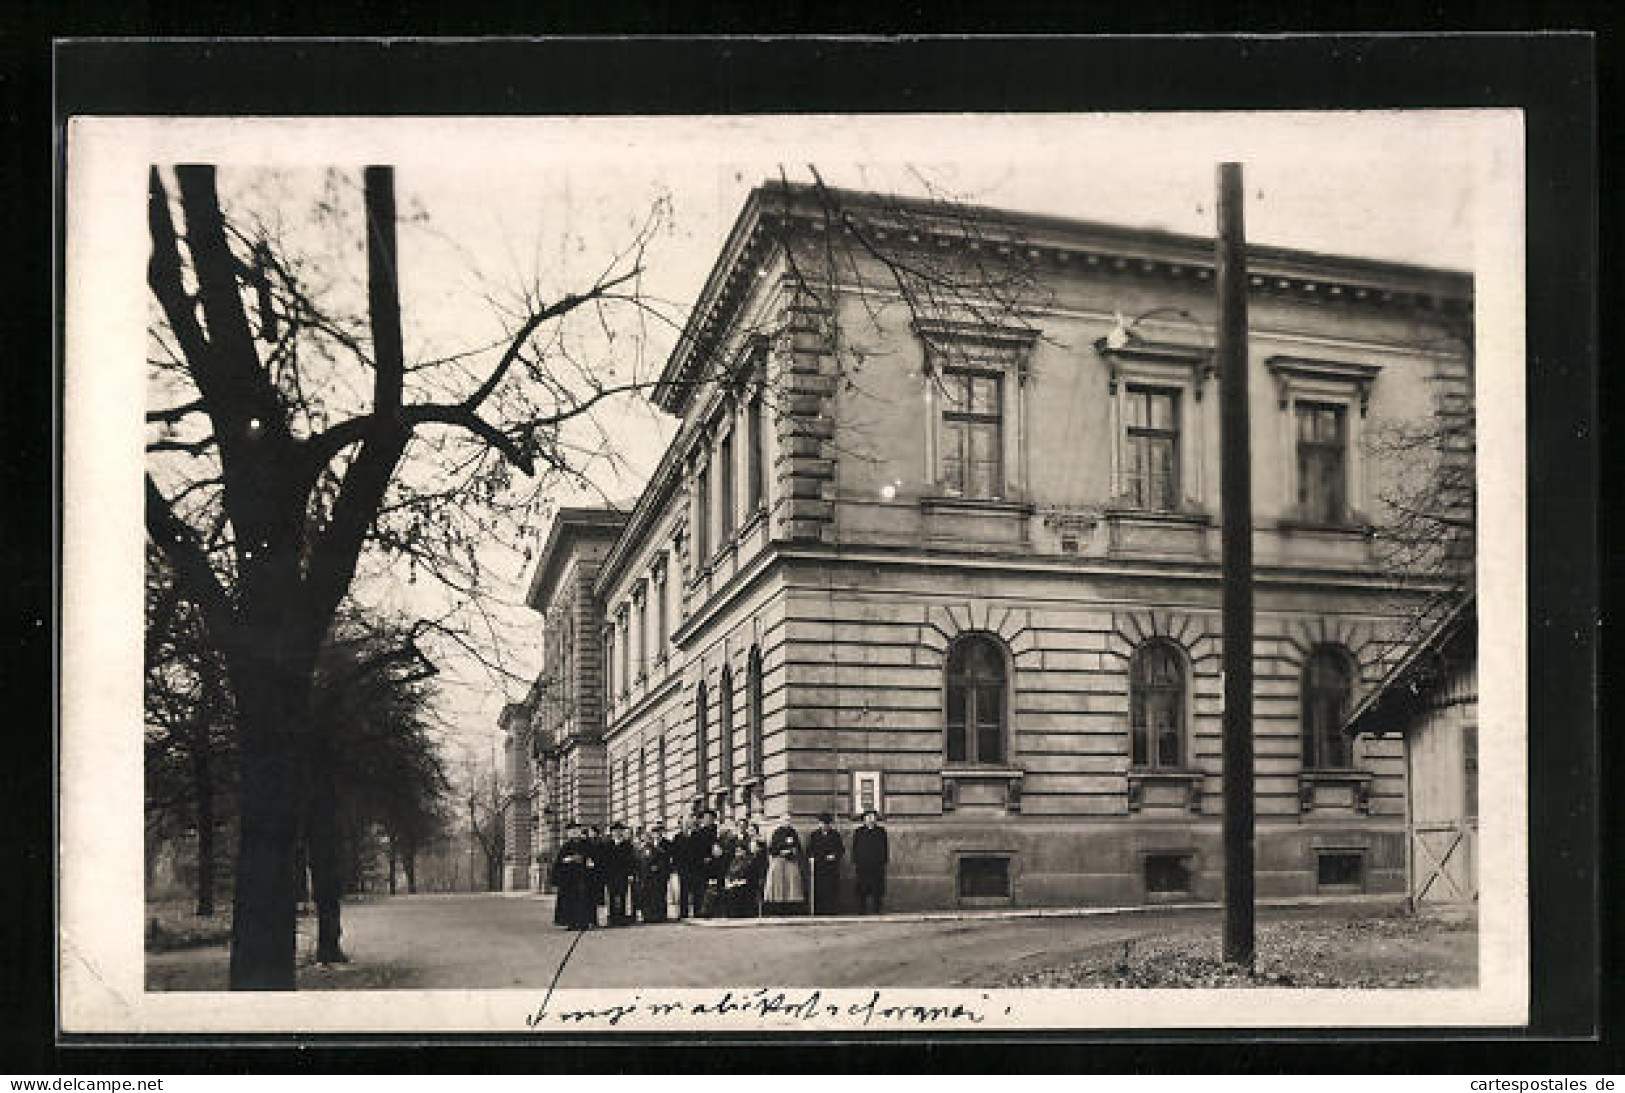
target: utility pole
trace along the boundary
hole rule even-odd
[[[1220,381],[1221,441],[1222,601],[1224,700],[1222,727],[1224,880],[1225,917],[1223,947],[1224,960],[1253,969],[1255,953],[1254,833],[1255,821],[1253,723],[1253,582],[1248,381],[1248,286],[1241,163],[1223,163],[1218,166],[1216,269],[1218,319],[1216,355]]]

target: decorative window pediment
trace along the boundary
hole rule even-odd
[[[1096,350],[1108,366],[1109,389],[1114,395],[1122,382],[1160,385],[1190,385],[1195,399],[1201,400],[1207,380],[1213,376],[1215,369],[1213,355],[1208,349],[1176,343],[1147,341],[1137,338],[1121,346],[1113,346],[1104,337],[1096,342]]]
[[[1276,384],[1279,405],[1284,409],[1294,399],[1318,399],[1330,397],[1349,399],[1351,395],[1357,398],[1361,417],[1366,416],[1372,387],[1381,370],[1381,365],[1313,358],[1277,355],[1268,358],[1266,364]]]

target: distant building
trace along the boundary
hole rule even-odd
[[[1346,731],[1357,737],[1399,736],[1404,742],[1407,808],[1406,891],[1413,906],[1475,903],[1478,896],[1478,744],[1476,596],[1469,595],[1399,663],[1381,685],[1369,692],[1350,716]]]
[[[890,907],[1112,903],[1216,896],[1221,882],[1218,434],[1210,240],[1047,217],[803,188],[762,187],[749,197],[666,367],[655,402],[682,425],[593,579],[604,660],[603,781],[608,815],[641,824],[696,807],[797,818],[879,807],[891,834]],[[1343,734],[1345,715],[1403,654],[1404,621],[1418,581],[1385,571],[1373,538],[1387,474],[1367,442],[1382,423],[1426,417],[1442,400],[1472,397],[1462,328],[1470,321],[1472,282],[1466,274],[1257,246],[1250,250],[1256,589],[1257,859],[1259,895],[1405,891],[1404,756],[1398,740]],[[533,606],[554,564],[551,546],[531,590]],[[582,788],[566,809],[591,819]]]
[[[527,593],[526,603],[542,616],[543,669],[524,702],[504,709],[503,722],[509,785],[516,790],[508,815],[508,849],[504,883],[507,888],[540,888],[568,819],[594,824],[608,823],[605,771],[602,613],[592,591],[603,561],[624,525],[625,514],[608,508],[577,508],[558,510]]]

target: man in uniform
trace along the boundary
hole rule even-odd
[[[813,912],[817,915],[832,914],[838,905],[840,865],[845,853],[844,841],[833,826],[833,816],[826,812],[819,815],[819,826],[808,838],[808,853],[813,866],[812,887]]]
[[[872,899],[875,914],[881,913],[884,894],[886,869],[889,861],[889,850],[886,830],[879,825],[878,813],[873,809],[866,809],[862,817],[862,825],[853,833],[852,850],[860,912],[866,914]]]

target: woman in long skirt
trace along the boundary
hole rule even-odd
[[[802,872],[804,861],[802,842],[789,817],[783,816],[773,831],[768,843],[768,865],[763,897],[764,914],[775,915],[800,914],[806,898],[805,884]]]

